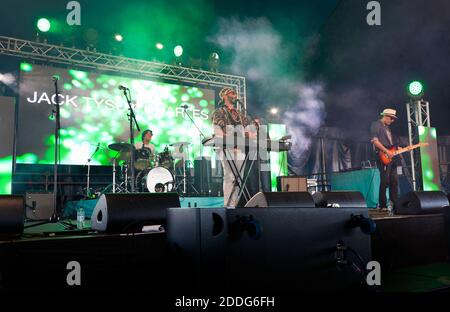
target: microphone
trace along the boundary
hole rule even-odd
[[[128,88],[121,85],[119,85],[118,89],[121,90],[125,91],[129,89]]]
[[[94,153],[96,153],[99,149],[100,145],[100,141],[97,145],[96,149]]]
[[[185,104],[185,105],[180,106],[180,108],[186,109],[190,107],[189,106]]]
[[[56,82],[56,81],[60,80],[59,79],[58,75],[53,75],[52,77],[52,81]]]

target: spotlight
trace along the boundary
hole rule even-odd
[[[278,108],[273,107],[273,108],[270,109],[270,113],[273,115],[277,115],[279,111]]]
[[[415,81],[410,82],[407,89],[409,96],[415,99],[418,99],[422,97],[424,93],[423,84],[419,81],[415,80]]]
[[[114,38],[117,42],[122,42],[123,40],[123,36],[120,34],[116,34],[115,33]]]
[[[46,18],[40,18],[37,23],[37,28],[42,32],[48,32],[50,30],[51,26],[50,21]]]
[[[212,60],[219,61],[219,57],[218,53],[214,52],[212,53],[211,53],[209,58]]]
[[[20,70],[23,71],[27,72],[31,72],[33,68],[32,64],[24,62],[23,62],[21,63],[20,64]]]
[[[158,42],[157,44],[156,42],[156,47],[158,50],[162,50],[164,47],[164,45],[163,44]]]
[[[210,54],[208,61],[209,66],[210,70],[210,71],[214,72],[218,72],[219,67],[220,63],[220,59],[218,53],[214,52]]]
[[[174,49],[174,54],[177,58],[181,57],[183,53],[183,49],[181,45],[177,45]]]

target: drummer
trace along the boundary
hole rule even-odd
[[[151,155],[155,156],[155,147],[151,142],[153,135],[153,134],[152,130],[148,129],[147,129],[143,131],[141,136],[142,142],[139,142],[135,143],[135,148],[138,149],[146,148],[150,150],[151,151]]]

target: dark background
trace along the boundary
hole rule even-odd
[[[368,26],[366,22],[367,10],[365,0],[281,1],[269,0],[265,1],[249,0],[208,1],[204,0],[180,1],[169,0],[81,1],[82,25],[69,27],[63,23],[68,12],[65,8],[68,1],[54,0],[27,1],[21,0],[3,0],[0,24],[0,35],[33,40],[36,34],[36,22],[38,18],[44,16],[58,20],[60,25],[58,33],[48,35],[48,42],[83,48],[91,41],[102,53],[114,50],[112,35],[116,32],[122,33],[125,39],[120,49],[122,55],[152,60],[170,61],[174,44],[182,44],[185,52],[183,56],[185,63],[197,59],[206,59],[211,52],[217,51],[221,57],[221,71],[248,76],[249,72],[245,66],[237,69],[231,65],[238,51],[217,44],[216,38],[225,27],[220,27],[220,20],[233,19],[241,22],[262,17],[280,40],[279,59],[274,58],[273,74],[276,79],[286,73],[290,78],[305,83],[319,80],[324,87],[321,98],[325,106],[322,124],[352,129],[365,130],[384,107],[396,108],[400,117],[393,130],[400,135],[407,135],[405,103],[409,100],[404,90],[409,81],[419,79],[425,83],[425,99],[430,102],[432,126],[438,127],[438,135],[450,134],[448,122],[450,95],[449,87],[450,83],[450,0],[413,0],[381,1],[381,26]],[[248,94],[249,110],[263,116],[267,109],[275,104],[282,110],[289,111],[295,101],[277,94],[277,102],[273,99],[267,100],[266,86],[257,79],[248,78]],[[12,70],[14,59],[1,57],[0,62],[0,74]],[[155,49],[154,44],[159,41],[167,47],[162,52]],[[272,73],[270,68],[265,74],[269,77]],[[270,94],[276,93],[275,87]]]

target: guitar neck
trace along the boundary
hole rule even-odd
[[[418,144],[406,146],[407,147],[397,149],[394,154],[397,155],[405,152],[410,151],[414,149],[418,148],[422,146],[427,146],[421,143],[418,143]]]

